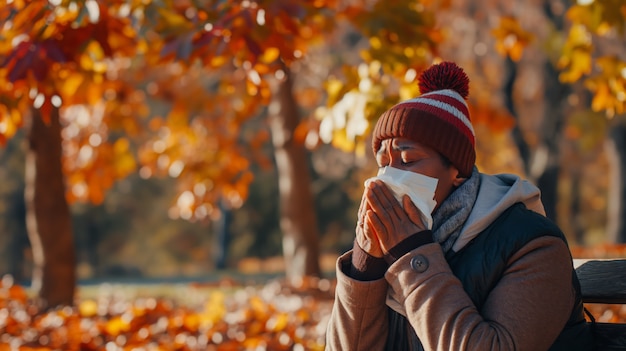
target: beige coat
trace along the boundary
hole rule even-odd
[[[351,251],[343,255],[337,261],[337,286],[334,306],[328,326],[326,350],[346,351],[351,350],[383,351],[388,331],[387,308],[385,303],[389,286],[403,303],[409,321],[427,351],[478,350],[483,351],[494,350],[539,351],[548,349],[564,327],[572,310],[575,299],[571,278],[572,265],[571,256],[565,243],[558,237],[541,237],[530,242],[511,258],[501,279],[488,297],[482,310],[478,311],[447,264],[439,244],[429,244],[415,249],[391,265],[383,279],[367,282],[354,280],[344,273],[350,265]],[[418,269],[411,268],[411,259],[417,255],[423,255],[428,263]]]

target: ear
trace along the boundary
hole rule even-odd
[[[460,186],[466,179],[467,181],[467,177],[461,177],[460,172],[456,167],[452,166],[451,165],[451,170],[456,174],[452,174],[454,175],[453,186],[456,187]]]
[[[453,185],[456,187],[460,186],[463,183],[468,179],[464,177],[456,177],[453,182]]]

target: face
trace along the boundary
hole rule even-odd
[[[435,191],[436,209],[455,188],[463,182],[466,178],[459,178],[459,171],[452,165],[447,163],[439,153],[433,149],[417,142],[403,138],[390,138],[383,141],[379,150],[376,155],[376,159],[379,167],[389,166],[399,169],[413,172],[438,179],[438,184]]]

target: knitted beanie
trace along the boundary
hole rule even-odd
[[[450,62],[444,62],[431,66],[420,75],[419,82],[420,96],[397,104],[382,114],[374,127],[372,144],[374,153],[378,152],[383,140],[395,137],[402,137],[418,142],[434,149],[448,159],[459,171],[461,176],[466,177],[470,176],[475,162],[475,137],[470,118],[468,107],[465,101],[469,93],[469,79],[463,70],[454,63]]]

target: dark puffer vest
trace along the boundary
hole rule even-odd
[[[553,236],[567,241],[560,229],[550,220],[525,208],[523,204],[519,203],[512,206],[502,214],[487,228],[458,252],[449,252],[446,258],[455,276],[460,279],[465,290],[476,306],[480,310],[491,290],[496,286],[507,267],[507,263],[514,254],[532,240],[544,236]],[[570,317],[563,330],[549,351],[587,351],[593,349],[593,341],[590,327],[584,318],[584,313],[579,284],[575,271],[572,271],[572,283],[576,292],[576,298]],[[405,317],[389,308],[389,333],[385,350],[391,351],[408,350],[424,350],[419,339]]]

